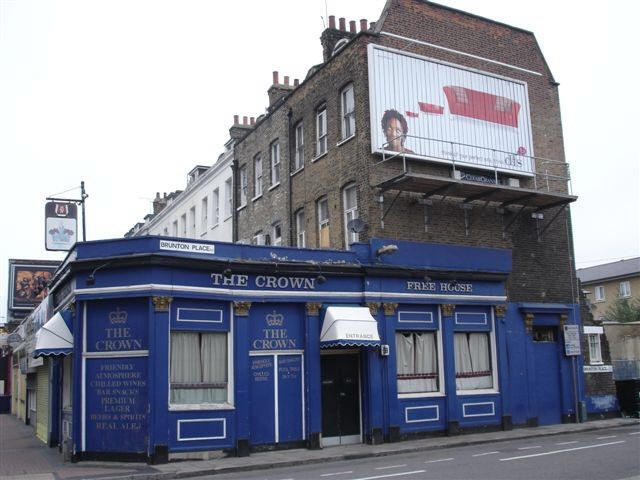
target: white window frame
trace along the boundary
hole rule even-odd
[[[280,222],[277,222],[272,225],[272,229],[271,244],[274,246],[281,246],[282,244],[282,226]]]
[[[594,289],[594,298],[595,302],[604,302],[605,300],[605,291],[604,286],[595,286]]]
[[[594,333],[587,334],[589,353],[589,360],[590,364],[595,365],[599,365],[603,364],[602,358],[601,347],[601,341],[600,334]]]
[[[230,176],[225,182],[225,221],[231,218],[233,209],[233,188],[232,179]]]
[[[304,209],[301,209],[296,212],[295,216],[296,230],[296,244],[298,248],[305,248],[306,244],[305,231],[305,220]]]
[[[201,234],[205,234],[207,232],[208,228],[208,198],[206,195],[201,201]]]
[[[630,281],[626,280],[628,281],[623,281],[619,283],[619,294],[620,298],[627,298],[631,297],[631,290]]]
[[[185,404],[175,403],[171,403],[171,382],[169,377],[168,388],[168,392],[169,411],[201,410],[222,409],[226,409],[234,406],[234,374],[233,361],[234,357],[232,337],[233,337],[233,327],[231,326],[229,331],[201,330],[190,332],[199,333],[226,333],[227,363],[227,398],[225,402],[219,403]],[[176,332],[184,332],[184,330],[174,329],[169,329],[169,367],[171,364],[171,333]]]
[[[325,196],[319,199],[316,204],[317,208],[318,232],[318,248],[330,248],[330,217],[329,212],[328,197]],[[322,245],[321,240],[321,235],[322,229],[325,224],[329,231],[329,245]],[[321,217],[322,211],[322,204],[326,205],[326,218]]]
[[[178,220],[174,220],[172,224],[172,234],[174,237],[178,237],[179,228],[178,225]]]
[[[194,205],[190,207],[189,212],[189,238],[195,238],[196,236],[197,229],[196,220],[196,206]]]
[[[180,219],[181,227],[180,231],[183,238],[187,238],[187,214],[185,213],[181,215]]]
[[[279,141],[273,141],[270,146],[270,188],[273,188],[280,184],[280,154]]]
[[[219,192],[219,188],[214,188],[212,195],[212,228],[219,224],[220,216],[220,208],[219,201],[220,197]]]
[[[301,120],[295,127],[295,141],[294,172],[299,170],[304,167],[304,130],[303,123]]]
[[[436,332],[437,363],[438,361],[438,390],[430,392],[398,393],[398,398],[415,398],[438,397],[445,395],[445,388],[444,367],[443,369],[444,362],[442,333],[442,329],[438,328],[437,330],[406,330],[400,329],[396,331],[396,334],[408,333],[409,332],[413,333]],[[396,376],[397,374],[397,357],[396,359]]]
[[[263,191],[262,190],[263,166],[262,163],[262,156],[259,154],[254,157],[254,200],[262,196]]]
[[[355,135],[356,128],[355,115],[355,99],[353,83],[349,83],[341,92],[341,109],[342,139],[345,140]]]
[[[491,331],[482,330],[477,333],[487,333],[489,336],[490,360],[492,371],[492,380],[493,386],[492,388],[468,390],[458,390],[456,386],[456,395],[479,395],[491,393],[498,393],[499,391],[498,364],[497,366],[497,352],[495,334],[495,322],[493,309],[491,309]],[[464,332],[463,330],[458,330],[453,333],[475,333],[471,331]],[[455,369],[455,363],[454,365],[454,371]],[[453,347],[455,350],[455,345]]]
[[[327,114],[326,105],[323,105],[317,109],[316,114],[316,158],[317,158],[327,153],[328,142],[327,133]]]
[[[358,218],[358,203],[357,186],[354,182],[344,187],[343,191],[344,219],[345,245],[345,248],[348,248],[350,244],[359,241],[359,233],[348,231],[347,226],[348,222]],[[348,196],[350,192],[354,192],[355,206],[348,207],[347,202]]]
[[[245,164],[240,167],[239,174],[239,181],[240,185],[239,190],[239,202],[240,204],[238,208],[242,208],[242,207],[246,206],[248,197],[248,179],[247,164]]]

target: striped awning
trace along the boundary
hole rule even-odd
[[[331,306],[326,308],[320,338],[320,344],[322,348],[341,346],[377,346],[381,343],[375,318],[371,314],[369,308],[365,307],[337,306]]]
[[[71,312],[66,311],[57,313],[40,328],[36,333],[36,343],[33,355],[34,358],[41,356],[67,355],[73,352],[73,336],[71,332]]]

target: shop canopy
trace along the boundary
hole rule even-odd
[[[58,312],[39,329],[36,333],[36,345],[33,353],[33,357],[58,355],[66,355],[71,353],[73,349],[73,337],[71,331],[71,312]]]
[[[380,344],[380,339],[377,327],[377,322],[371,314],[369,308],[365,307],[335,306],[331,306],[326,308],[320,338],[320,344],[323,348],[339,346],[376,346]]]

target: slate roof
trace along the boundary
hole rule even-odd
[[[579,269],[575,272],[582,283],[589,283],[614,278],[637,275],[640,275],[640,257],[633,258],[605,264]]]

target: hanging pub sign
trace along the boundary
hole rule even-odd
[[[45,210],[45,249],[51,251],[68,251],[75,243],[77,239],[77,206],[73,203],[52,201],[46,203]]]

